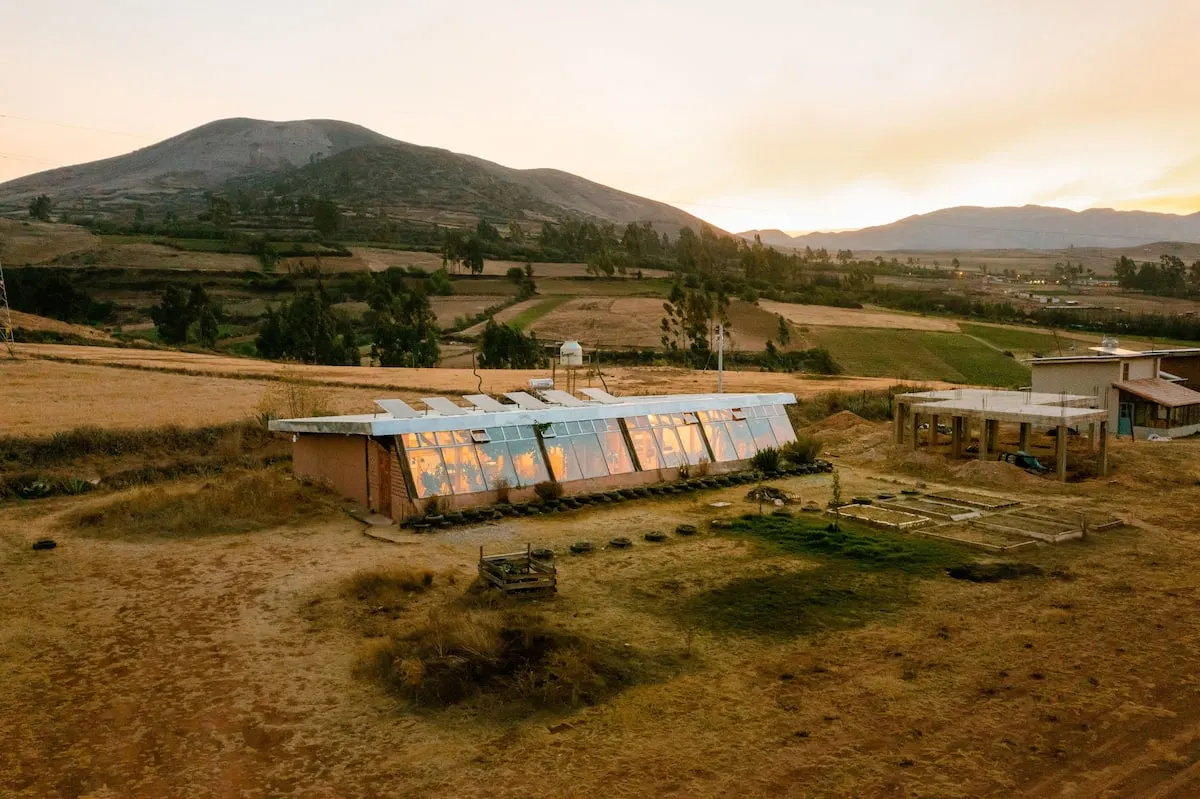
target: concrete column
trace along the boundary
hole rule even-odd
[[[899,402],[895,402],[893,415],[894,437],[895,444],[898,446],[903,444],[904,430],[904,408],[903,404]]]
[[[961,457],[962,449],[964,418],[960,416],[954,416],[952,419],[952,438],[951,445],[953,457],[957,458]]]
[[[912,449],[916,451],[919,447],[919,434],[921,414],[913,412],[911,421],[913,438],[912,443]]]
[[[939,445],[938,426],[940,419],[938,415],[934,415],[931,417],[929,442],[931,448],[935,448]]]
[[[1030,444],[1031,423],[1025,422],[1020,423],[1019,448],[1022,451],[1028,452]]]
[[[988,458],[990,439],[990,420],[982,419],[979,434],[979,460],[986,461]]]
[[[1092,454],[1096,452],[1097,438],[1096,439],[1097,428],[1095,422],[1089,424],[1089,450]]]
[[[995,451],[998,447],[999,431],[999,420],[989,420],[988,424],[989,434],[989,450]]]
[[[1067,426],[1059,424],[1056,429],[1056,443],[1057,475],[1059,480],[1065,483],[1066,477],[1066,468],[1067,450],[1066,443],[1067,439],[1066,434]]]
[[[1107,421],[1101,421],[1099,425],[1099,457],[1100,475],[1107,476],[1109,472],[1108,465],[1108,425]]]

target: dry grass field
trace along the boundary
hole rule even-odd
[[[12,797],[276,796],[793,796],[936,797],[1193,796],[1200,790],[1200,698],[1192,672],[1200,644],[1194,621],[1200,530],[1190,523],[1200,447],[1184,440],[1164,445],[1114,445],[1114,478],[1066,486],[1031,479],[1001,493],[1074,511],[1117,513],[1136,526],[1021,553],[1042,575],[980,585],[884,565],[873,571],[819,552],[798,553],[728,530],[643,543],[640,533],[754,510],[740,487],[401,537],[399,544],[370,539],[324,495],[273,472],[176,482],[164,487],[0,506],[0,562],[8,589],[0,594],[0,789]],[[559,550],[559,595],[504,611],[507,622],[554,630],[542,643],[575,640],[616,670],[573,702],[537,708],[492,692],[449,705],[417,705],[377,683],[369,666],[388,647],[435,633],[447,646],[496,619],[497,609],[465,595],[480,545],[494,553],[528,543]],[[914,480],[851,455],[856,439],[886,440],[887,425],[862,425],[854,435],[840,422],[814,427],[840,455],[844,496],[894,490]],[[831,478],[819,475],[777,481],[806,500],[826,501]],[[713,600],[738,602],[750,616],[694,614]],[[798,593],[813,592],[812,623],[793,618]],[[583,538],[601,545],[593,555],[567,556],[566,545]],[[555,664],[566,683],[583,678],[583,663]],[[615,530],[636,539],[627,551],[603,547]],[[32,539],[55,536],[56,551],[30,552]],[[980,557],[970,550],[939,548],[940,557]],[[909,538],[871,533],[905,552]],[[239,503],[228,519],[219,508],[225,500]]]
[[[72,225],[49,224],[31,221],[0,218],[0,260],[11,266],[41,263],[69,253],[89,250],[99,245],[100,239],[83,228]]]
[[[478,383],[470,368],[398,369],[305,366],[162,350],[123,349],[87,346],[18,344],[19,361],[0,360],[0,434],[45,434],[85,425],[125,428],[174,424],[189,426],[235,421],[253,415],[262,399],[284,382],[313,385],[331,413],[374,412],[373,399],[391,397],[413,400],[432,395],[473,393]],[[713,390],[716,374],[682,369],[622,367],[604,370],[604,382],[595,376],[581,378],[580,385],[603,386],[619,394],[676,393]],[[725,372],[726,391],[788,391],[804,397],[830,390],[872,390],[892,384],[892,379],[844,377],[807,379],[787,373]],[[497,394],[527,388],[529,378],[547,376],[547,370],[479,370],[483,391]]]
[[[11,319],[14,328],[21,328],[26,330],[42,332],[52,332],[79,336],[83,338],[99,341],[111,341],[112,337],[106,333],[94,327],[69,323],[58,320],[17,311],[11,311]]]

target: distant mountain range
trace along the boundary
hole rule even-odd
[[[764,243],[780,248],[847,249],[857,251],[930,250],[1059,249],[1070,247],[1127,247],[1165,241],[1200,242],[1200,213],[1185,215],[1106,209],[1091,209],[1079,212],[1053,207],[1028,205],[1021,207],[956,207],[908,217],[889,224],[848,231],[791,236],[779,230],[747,231],[736,235],[752,240],[758,234]]]
[[[562,171],[547,169],[513,169],[467,155],[398,141],[358,125],[329,119],[280,122],[236,118],[212,122],[129,154],[79,165],[49,170],[0,184],[0,210],[21,210],[35,195],[48,194],[58,207],[97,213],[127,213],[132,205],[143,205],[148,212],[202,208],[206,192],[268,191],[331,197],[349,207],[382,208],[399,218],[419,218],[451,221],[480,216],[496,219],[556,220],[569,217],[616,223],[651,222],[657,229],[674,234],[683,226],[699,227],[701,220],[670,205],[623,192]]]

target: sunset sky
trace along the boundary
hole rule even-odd
[[[1200,6],[1196,0],[942,0],[873,2],[654,0],[440,0],[276,0],[3,2],[4,49],[0,51],[0,181],[58,166],[120,154],[218,118],[240,116],[271,119],[332,118],[353,121],[398,139],[469,153],[515,167],[553,167],[682,207],[728,230],[769,227],[797,231],[857,228],[953,205],[1059,205],[1077,209],[1098,206],[1181,212],[1200,210]]]

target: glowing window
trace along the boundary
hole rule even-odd
[[[449,446],[455,444],[456,442],[453,432],[449,431],[440,431],[436,433],[436,444],[443,446]]]
[[[403,444],[408,449],[413,449],[419,447],[419,441],[417,435],[414,433],[407,433],[402,435]]]
[[[459,445],[441,449],[448,479],[452,490],[455,494],[473,493],[486,490],[486,486],[473,445]]]
[[[755,445],[754,437],[749,427],[748,422],[739,420],[731,420],[726,424],[737,454],[737,459],[746,459],[751,457],[758,451]]]
[[[532,440],[509,441],[508,446],[519,484],[523,486],[531,486],[549,479],[545,463],[536,441]]]
[[[630,438],[640,466],[642,470],[652,470],[662,468],[662,461],[657,442],[652,431],[644,429],[630,430]]]
[[[689,463],[695,465],[705,461],[710,460],[708,452],[702,437],[699,425],[680,425],[674,429],[678,436]]]
[[[655,427],[654,432],[662,454],[662,464],[667,467],[677,467],[687,463],[686,455],[673,428],[665,427]]]
[[[441,496],[451,493],[450,485],[440,451],[436,449],[417,449],[408,452],[408,458],[416,489],[419,497]]]
[[[591,478],[608,476],[609,472],[604,452],[594,432],[569,438],[579,468],[584,478]]]
[[[714,459],[720,462],[737,460],[739,457],[725,424],[722,421],[704,425],[705,432],[713,449]]]
[[[607,432],[599,434],[599,438],[610,474],[623,474],[633,472],[634,468],[624,438],[620,432]]]
[[[478,446],[477,451],[486,484],[489,489],[495,489],[501,480],[505,481],[509,486],[516,486],[520,484],[513,465],[513,459],[510,455],[508,445],[501,441]]]
[[[428,447],[437,446],[437,439],[435,434],[431,432],[423,432],[418,434],[419,436],[419,446],[424,447]]]
[[[545,446],[551,473],[558,482],[582,479],[582,474],[568,439],[564,437],[545,441]]]

